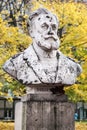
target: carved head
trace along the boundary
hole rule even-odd
[[[47,49],[47,51],[50,50],[54,50],[58,49],[60,43],[59,39],[57,35],[58,27],[58,20],[56,16],[47,10],[43,8],[40,8],[34,12],[29,16],[28,23],[28,28],[30,35],[33,39],[34,42],[37,43],[38,46],[42,48],[42,49],[46,51]]]

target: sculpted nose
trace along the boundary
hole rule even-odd
[[[49,27],[48,31],[48,35],[53,35],[54,34],[52,28],[53,27]]]

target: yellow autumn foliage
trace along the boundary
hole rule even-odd
[[[0,130],[14,130],[14,123],[10,123],[12,122],[8,123],[4,122],[0,122]],[[80,122],[76,122],[75,125],[75,130],[87,130],[87,123]]]
[[[87,122],[76,122],[75,125],[75,130],[87,130]]]
[[[12,123],[0,122],[0,130],[14,130],[14,123]]]
[[[2,67],[5,61],[10,57],[20,52],[21,51],[22,51],[29,46],[29,45],[32,41],[32,39],[26,34],[21,33],[17,27],[15,27],[9,26],[7,21],[3,21],[3,20],[0,15],[0,92],[1,90],[0,95],[5,95],[5,93],[9,90],[6,90],[14,87],[14,85],[10,84],[13,82],[13,78],[12,78],[2,70]]]

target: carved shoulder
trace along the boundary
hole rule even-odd
[[[77,76],[79,76],[80,75],[82,71],[82,67],[80,66],[81,65],[74,61],[76,60],[73,59],[68,57],[68,59],[75,63],[76,70],[77,72]]]
[[[61,62],[64,62],[60,64],[65,65],[66,63],[67,67],[70,67],[74,69],[78,77],[80,75],[82,71],[82,67],[80,66],[81,65],[76,62],[75,61],[75,60],[71,58],[66,56],[59,51],[60,52],[58,52],[60,56]]]
[[[15,78],[16,78],[17,72],[18,64],[22,58],[21,59],[22,55],[21,53],[16,55],[15,55],[8,60],[7,60],[3,66],[3,70]]]

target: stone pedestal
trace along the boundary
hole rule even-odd
[[[75,130],[74,123],[74,104],[70,102],[68,102],[67,97],[66,95],[48,94],[29,94],[23,97],[22,98],[21,102],[16,105],[15,125],[15,130]]]

